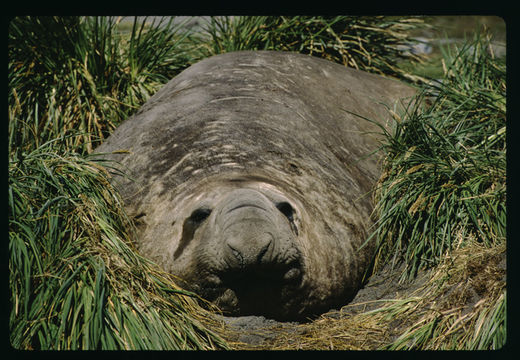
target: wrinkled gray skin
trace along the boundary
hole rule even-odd
[[[376,132],[381,132],[374,124],[351,113],[383,123],[391,121],[388,110],[381,103],[393,108],[400,99],[409,98],[415,91],[396,81],[344,67],[328,61],[294,53],[274,52],[236,52],[211,57],[191,66],[168,83],[141,108],[137,114],[123,123],[96,151],[102,153],[121,151],[106,157],[119,161],[130,180],[116,175],[112,180],[123,196],[128,212],[138,222],[140,251],[183,280],[184,285],[214,302],[231,315],[260,315],[281,320],[303,319],[349,302],[359,289],[373,253],[373,243],[362,247],[369,231],[372,206],[370,192],[380,172],[376,156],[369,156],[378,146]]]

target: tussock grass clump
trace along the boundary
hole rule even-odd
[[[374,193],[377,203],[376,212],[379,219],[375,233],[379,246],[376,261],[376,269],[383,263],[404,261],[406,265],[402,279],[411,278],[420,270],[439,263],[451,250],[465,246],[472,239],[489,247],[504,244],[506,233],[506,106],[505,62],[489,53],[489,39],[478,34],[474,41],[467,43],[457,52],[447,52],[445,59],[445,77],[443,81],[428,85],[415,103],[409,107],[403,119],[397,119],[396,126],[392,133],[385,130],[383,174]]]
[[[120,199],[108,181],[108,173],[99,163],[70,152],[57,152],[50,142],[42,145],[19,160],[11,160],[9,164],[9,239],[10,339],[12,346],[18,349],[212,349],[225,347],[224,342],[214,333],[207,329],[209,323],[215,328],[219,326],[205,309],[201,308],[192,294],[183,291],[176,287],[171,278],[146,259],[140,257],[130,243],[133,235],[133,226],[124,213]]]
[[[118,18],[110,17],[15,17],[9,23],[8,44],[8,105],[10,118],[20,121],[10,121],[9,134],[19,150],[32,150],[46,142],[59,137],[63,138],[68,148],[83,153],[92,152],[92,142],[107,137],[117,125],[135,111],[162,85],[186,66],[186,55],[182,47],[188,33],[180,31],[180,26],[174,25],[172,21],[155,23],[149,26],[135,20],[130,34],[123,34],[117,30]],[[77,133],[81,136],[64,136]]]
[[[506,248],[504,244],[489,248],[479,243],[453,251],[435,271],[426,285],[406,300],[406,306],[386,305],[377,311],[384,321],[391,321],[402,333],[384,348],[393,350],[410,349],[433,350],[497,350],[506,344]]]
[[[426,26],[421,18],[413,17],[357,16],[337,16],[333,17],[313,16],[237,16],[235,17],[212,17],[205,28],[210,38],[201,37],[201,51],[206,56],[232,51],[245,50],[268,50],[293,51],[320,57],[351,67],[374,73],[402,78],[414,81],[421,80],[398,68],[398,61],[405,59],[414,62],[420,61],[420,57],[414,54],[406,53],[402,49],[409,47],[414,41],[410,34],[412,30]]]

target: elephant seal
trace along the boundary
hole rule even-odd
[[[385,123],[392,120],[385,105],[393,106],[401,99],[411,97],[416,91],[397,81],[341,66],[326,60],[288,52],[245,51],[224,54],[205,59],[180,73],[145,103],[135,115],[122,123],[96,151],[119,163],[128,177],[114,175],[113,182],[123,197],[128,212],[139,224],[138,246],[141,252],[181,279],[184,285],[217,304],[225,312],[231,315],[260,315],[279,320],[300,320],[348,303],[362,285],[362,279],[373,255],[373,244],[364,244],[370,226],[372,206],[370,192],[380,173],[377,156],[371,155],[378,147],[377,126],[362,117]]]

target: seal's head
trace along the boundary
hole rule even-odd
[[[204,201],[196,206],[182,224],[182,237],[173,257],[179,257],[188,243],[195,242],[193,253],[195,271],[189,273],[187,283],[196,286],[196,290],[204,297],[213,301],[224,311],[241,315],[261,313],[274,318],[279,318],[286,314],[295,296],[295,291],[302,286],[303,261],[297,244],[298,230],[298,215],[290,200],[268,188],[259,189],[237,188],[228,190],[208,201]]]
[[[282,178],[283,173],[274,171],[268,172],[257,171],[246,174],[235,172],[202,177],[198,180],[181,184],[168,202],[156,202],[149,212],[139,219],[145,222],[139,246],[140,250],[177,277],[180,284],[216,304],[225,314],[234,316],[259,315],[278,320],[303,320],[348,302],[359,288],[370,253],[366,251],[359,252],[360,243],[365,239],[369,219],[352,204],[345,203],[344,198],[331,191],[327,197],[313,178],[299,176]]]

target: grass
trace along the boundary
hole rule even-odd
[[[21,159],[9,162],[9,202],[10,338],[12,346],[18,349],[204,349],[225,348],[225,343],[214,333],[206,329],[212,321],[208,312],[198,305],[197,298],[177,287],[170,277],[147,260],[139,256],[132,245],[133,227],[124,212],[121,201],[109,182],[109,176],[102,163],[71,152],[56,151],[52,142],[42,145]]]
[[[379,247],[375,265],[403,260],[407,265],[403,278],[413,277],[419,270],[437,264],[453,249],[465,246],[467,240],[474,239],[489,247],[505,242],[506,210],[505,206],[506,188],[506,106],[505,62],[487,53],[488,39],[478,34],[473,42],[468,43],[456,52],[446,52],[444,61],[445,73],[444,81],[428,84],[415,103],[410,105],[404,118],[398,119],[394,132],[385,132],[383,173],[376,190],[378,224],[374,234],[378,239]]]
[[[444,57],[444,52],[449,48],[453,51],[465,43],[471,40],[476,32],[481,32],[485,31],[490,36],[491,44],[496,45],[497,56],[504,56],[506,40],[506,25],[503,19],[495,16],[427,16],[421,18],[427,26],[423,26],[411,30],[410,36],[421,41],[428,39],[427,43],[430,53],[424,56],[421,62],[419,63],[405,59],[399,62],[398,66],[404,71],[422,78],[429,79],[442,79],[444,75],[442,64]]]
[[[429,350],[498,350],[506,343],[506,299],[505,276],[505,245],[488,248],[478,243],[465,248],[454,251],[435,271],[426,285],[417,291],[414,297],[409,299],[407,306],[387,305],[376,311],[382,321],[387,320],[400,321],[406,324],[405,329],[399,336],[382,348],[392,350],[412,349]]]
[[[170,21],[147,26],[134,20],[130,34],[124,35],[117,30],[118,19],[113,17],[16,17],[9,23],[8,51],[9,117],[17,120],[9,122],[12,147],[18,151],[29,151],[48,141],[57,138],[64,139],[66,148],[82,153],[90,153],[97,142],[107,137],[118,124],[129,116],[167,81],[187,66],[186,56],[182,46],[188,35]]]
[[[398,67],[399,60],[407,59],[410,63],[418,63],[422,58],[412,54],[405,55],[401,48],[414,42],[409,33],[425,26],[422,20],[416,17],[403,18],[379,16],[337,16],[333,17],[303,16],[286,17],[282,16],[239,16],[235,17],[213,17],[204,28],[209,35],[209,40],[205,37],[200,37],[201,49],[204,57],[230,51],[247,50],[265,50],[292,51],[324,58],[346,66],[374,73],[401,78],[410,81],[422,80]]]
[[[106,138],[121,121],[131,115],[163,84],[189,65],[205,57],[226,51],[263,49],[295,51],[323,57],[352,67],[393,76],[408,76],[395,66],[398,57],[403,57],[398,47],[408,41],[407,31],[420,26],[421,21],[413,18],[392,20],[382,17],[329,17],[213,17],[207,27],[210,37],[195,36],[171,19],[148,22],[134,20],[130,31],[119,26],[120,18],[112,17],[16,17],[9,23],[8,46],[8,94],[9,116],[19,120],[10,122],[11,141],[15,143],[17,149],[29,150],[57,137],[65,139],[67,148],[83,153],[91,153],[97,142]],[[79,133],[81,136],[64,136]]]
[[[465,39],[471,39],[475,32],[487,28],[489,33],[495,42],[506,43],[506,23],[501,17],[495,16],[466,16],[452,15],[450,16],[427,16],[422,19],[428,24],[432,25],[427,28],[413,31],[413,35],[418,36],[438,38],[447,38],[464,40]]]

